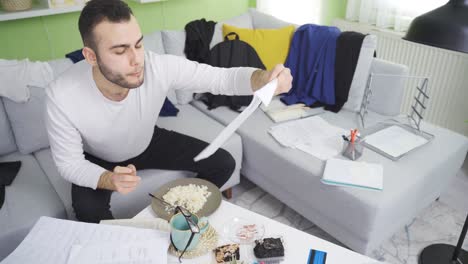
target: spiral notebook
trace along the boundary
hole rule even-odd
[[[382,165],[378,164],[338,159],[332,158],[327,161],[325,168],[324,174],[321,181],[325,184],[332,185],[354,187],[375,190],[383,190],[383,169]]]

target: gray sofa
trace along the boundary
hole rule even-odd
[[[237,131],[242,139],[244,153],[241,174],[304,216],[347,246],[360,253],[367,254],[405,225],[411,223],[414,217],[436,199],[446,190],[462,165],[468,150],[468,141],[466,137],[449,130],[424,122],[421,129],[435,136],[434,140],[397,161],[392,161],[366,148],[360,161],[383,164],[384,172],[384,190],[380,192],[351,188],[325,185],[320,182],[326,162],[299,150],[283,147],[271,137],[267,131],[274,124],[263,111],[257,110]],[[400,116],[400,109],[403,93],[404,85],[400,85],[402,78],[396,77],[392,79],[374,79],[372,87],[372,95],[365,127],[371,127],[375,124],[393,118],[405,122],[405,118]],[[370,57],[370,69],[364,78],[358,75],[359,61],[351,88],[355,85],[365,85],[370,74],[407,75],[408,69],[404,66]],[[347,130],[351,128],[362,128],[356,109],[348,106],[337,113],[327,112],[319,116],[332,124]],[[224,107],[209,110],[201,101],[192,101],[191,104],[213,118],[226,125],[236,117],[236,113]],[[253,27],[258,28],[284,26],[283,22],[251,10]],[[367,49],[367,54],[374,54]]]
[[[253,115],[224,146],[236,158],[237,166],[230,180],[222,189],[228,188],[238,183],[240,173],[312,221],[351,248],[364,254],[403,225],[409,223],[415,215],[437,197],[460,167],[468,148],[468,141],[463,137],[450,131],[427,124],[426,128],[437,137],[433,142],[416,153],[396,162],[392,162],[370,151],[366,151],[362,160],[383,163],[385,173],[384,192],[371,192],[347,188],[326,186],[320,183],[324,162],[300,151],[281,147],[276,141],[267,134],[267,130],[273,123],[260,109]],[[14,103],[4,98],[0,100],[0,161],[22,160],[23,165],[19,174],[11,186],[6,187],[6,202],[0,213],[0,260],[15,248],[38,218],[43,215],[61,218],[74,218],[71,206],[70,184],[59,176],[52,159],[50,151],[43,137],[45,129],[36,116],[42,101],[39,96],[34,105]],[[157,124],[210,142],[237,114],[223,107],[209,111],[201,102],[193,101],[191,93],[177,93],[168,95],[180,110],[178,116],[160,118]],[[149,170],[138,172],[144,180],[137,191],[126,196],[113,194],[111,205],[115,216],[121,218],[131,217],[150,203],[146,193],[175,178],[189,176],[184,172]],[[145,48],[157,52],[183,56],[185,33],[181,31],[158,31],[144,36]],[[388,93],[376,89],[368,119],[370,124],[399,113],[402,91],[394,90],[389,98]],[[254,10],[224,22],[238,27],[257,28],[277,28],[289,24]],[[343,110],[339,114],[327,113],[321,116],[333,124],[347,129],[357,126],[356,112]],[[64,59],[49,62],[57,75],[72,63]],[[381,61],[372,60],[372,72],[382,71],[382,65],[400,69],[404,67]],[[221,23],[217,23],[211,46],[221,41]]]

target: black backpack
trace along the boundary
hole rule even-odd
[[[266,68],[259,57],[254,48],[244,41],[241,41],[236,33],[232,32],[225,36],[224,41],[214,46],[210,51],[207,63],[213,66],[226,68],[237,67],[253,67],[262,69],[266,69]],[[229,106],[230,109],[237,111],[243,106],[249,105],[253,97],[251,96],[237,96],[215,95],[209,93],[205,93],[199,96],[199,99],[205,103],[208,107],[208,109],[213,109],[219,106]],[[230,36],[235,36],[234,40],[229,39]]]

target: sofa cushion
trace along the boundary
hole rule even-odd
[[[249,10],[249,14],[251,15],[252,20],[253,28],[258,29],[271,29],[280,28],[292,25],[294,24],[279,19],[273,16],[260,12],[254,8],[250,8]],[[297,25],[293,25],[296,26],[297,28]]]
[[[55,79],[61,74],[73,65],[73,63],[70,59],[66,58],[62,58],[64,59],[60,59],[52,60],[48,61],[48,63],[52,69],[54,75],[54,79]]]
[[[222,30],[223,24],[227,24],[235,26],[241,28],[247,28],[252,29],[253,27],[252,19],[249,13],[245,13],[243,14],[226,20],[220,21],[215,25],[215,27],[212,39],[210,43],[210,49],[212,48],[217,44],[223,41],[223,37]]]
[[[383,60],[374,58],[372,62],[371,71],[372,74],[377,74],[372,78],[371,87],[372,94],[369,105],[369,109],[380,114],[392,116],[399,115],[400,113],[400,108],[404,92],[406,77],[409,72],[409,68],[405,65],[398,64]],[[378,76],[378,74],[384,74],[387,76]]]
[[[161,32],[162,38],[163,44],[164,42],[164,47],[166,54],[170,54],[179,56],[186,57],[184,52],[186,35],[185,31],[168,31],[166,30]],[[170,90],[168,97],[173,103],[180,104],[187,104],[192,101],[193,97],[193,92],[187,91]]]
[[[48,63],[39,61],[32,62],[26,59],[20,61],[16,60],[6,60],[0,59],[0,82],[3,84],[9,84],[0,86],[0,95],[10,99],[16,102],[25,102],[29,99],[30,93],[28,86],[36,86],[45,87],[54,79],[53,71]]]
[[[19,151],[24,154],[28,154],[38,150],[49,146],[48,138],[44,120],[45,100],[45,89],[38,87],[30,87],[30,93],[31,95],[28,101],[24,103],[18,103],[6,98],[4,100],[6,111],[8,115]]]
[[[165,54],[166,52],[161,31],[157,31],[147,34],[145,34],[143,41],[145,49],[145,50],[149,50],[159,54]],[[167,96],[171,103],[177,103],[177,100],[176,95],[174,90],[170,90]],[[169,42],[167,45],[171,45]],[[185,35],[184,37],[184,42],[185,40]]]
[[[16,152],[0,157],[0,162],[21,160],[22,164],[18,174],[10,186],[6,186],[5,203],[0,212],[0,252],[0,259],[9,254],[22,240],[29,230],[39,218],[41,216],[47,216],[65,219],[66,215],[64,206],[48,179],[34,157],[31,155],[23,155]]]
[[[284,64],[288,55],[293,34],[295,29],[292,25],[277,29],[252,29],[240,28],[226,24],[223,24],[223,36],[224,36],[231,32],[235,32],[239,36],[240,40],[245,41],[253,47],[261,59],[267,70],[271,70],[276,64]]]
[[[166,54],[170,54],[185,57],[185,55],[184,51],[186,34],[185,31],[167,30],[165,30],[161,32],[163,45],[164,45],[164,49]]]
[[[144,46],[146,50],[150,50],[156,53],[161,54],[166,54],[165,50],[162,36],[161,31],[156,31],[145,35],[143,40]]]
[[[359,111],[363,98],[367,83],[370,71],[373,58],[377,45],[377,36],[373,35],[367,35],[363,41],[355,71],[349,92],[348,99],[346,103],[344,104],[343,109],[355,112]]]
[[[1,96],[0,98],[0,139],[1,137],[0,144],[0,155],[2,155],[13,152],[17,149],[15,142],[13,133],[11,129],[10,123],[6,114],[3,102],[3,98]]]
[[[62,177],[60,175],[58,171],[52,156],[50,147],[39,151],[34,152],[33,156],[34,155],[41,168],[45,173],[49,181],[54,188],[63,203],[64,204],[68,219],[76,219],[71,206],[72,202],[71,197],[71,184]]]

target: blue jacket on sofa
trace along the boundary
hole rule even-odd
[[[334,70],[336,47],[336,41],[340,33],[339,29],[335,27],[322,26],[307,24],[298,28],[293,37],[291,46],[285,66],[290,68],[293,78],[292,89],[281,100],[288,105],[299,103],[303,103],[309,106],[317,102],[329,105],[335,104],[335,97],[334,80],[335,82]]]

